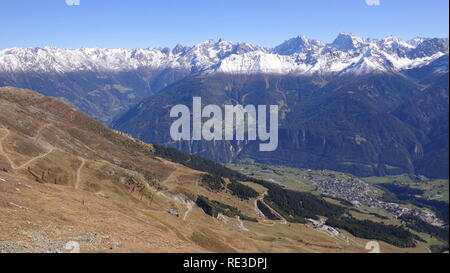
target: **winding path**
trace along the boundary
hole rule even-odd
[[[78,169],[77,168],[76,176],[77,174],[76,179],[75,188],[78,189],[80,184],[81,174],[81,170],[84,166],[86,162],[84,158],[80,157],[78,157],[81,161],[81,163]]]
[[[4,150],[3,147],[3,143],[4,139],[5,139],[9,136],[10,132],[8,129],[0,128],[0,130],[6,132],[6,133],[0,140],[0,154],[2,154],[7,160],[12,168],[15,169],[16,164],[12,161]]]
[[[32,158],[24,163],[20,165],[16,165],[5,151],[3,147],[3,142],[10,134],[10,129],[0,128],[0,131],[6,132],[0,139],[0,154],[4,156],[13,170],[20,170],[25,168],[34,162],[47,156],[51,153],[56,150],[55,148],[51,148],[45,153]],[[78,169],[77,168],[76,177],[75,188],[78,189],[80,184],[81,176],[81,171],[84,166],[86,162],[84,158],[80,157],[78,157],[81,161],[81,163]],[[34,138],[34,143],[36,144],[39,140],[42,131],[46,128],[50,127],[53,124],[46,124],[46,125],[40,128]]]
[[[265,205],[270,211],[282,221],[281,224],[285,225],[288,223],[286,219],[279,214],[278,212],[273,209],[263,201],[264,198],[267,194],[267,192],[265,192],[259,196],[255,201],[255,210],[258,215],[262,215],[264,218],[265,216],[260,210],[257,205],[257,201],[259,201]],[[271,226],[275,224],[275,221],[271,220],[272,222]]]
[[[44,129],[48,128],[53,125],[51,123],[47,123],[47,124],[38,129],[36,136],[34,138],[34,144],[37,144],[40,139],[41,133]]]
[[[47,156],[55,150],[56,149],[52,148],[48,151],[45,153],[35,157],[31,159],[20,165],[16,165],[11,159],[8,155],[3,148],[3,142],[10,134],[10,130],[2,128],[0,128],[0,130],[6,131],[7,132],[0,140],[0,154],[1,154],[6,158],[13,170],[18,170],[22,169],[26,167],[35,161],[45,157]],[[48,124],[42,128],[38,131],[38,133],[35,138],[35,142],[39,135],[43,128],[48,126],[50,124]]]
[[[186,221],[187,219],[187,217],[190,212],[193,208],[193,207],[192,203],[188,201],[186,204],[187,209],[183,217],[183,220]]]

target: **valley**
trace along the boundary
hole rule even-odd
[[[147,144],[122,133],[110,129],[59,100],[41,95],[33,91],[9,87],[0,89],[0,252],[68,252],[68,242],[78,242],[81,252],[321,252],[365,252],[366,239],[355,237],[344,229],[339,229],[339,237],[317,229],[310,223],[301,221],[300,215],[291,215],[278,205],[277,195],[290,197],[291,193],[276,187],[271,183],[251,179],[213,162],[156,145]],[[301,194],[293,198],[300,198],[320,208],[322,212],[311,210],[308,205],[308,213],[329,215],[342,212],[341,208],[331,204],[340,202]],[[240,216],[235,217],[226,209],[215,217],[211,217],[201,208],[195,204],[201,195],[215,203],[238,212]],[[419,240],[413,247],[400,247],[380,241],[382,252],[427,252],[428,244],[436,244],[429,239],[426,243]],[[213,176],[220,175],[223,186],[218,190],[211,190],[200,181],[208,173]],[[261,199],[280,220],[269,220],[255,208],[255,203]],[[245,200],[243,192],[253,192],[239,186],[234,188],[235,194],[231,194],[230,183],[237,183],[253,189],[258,193],[253,197]],[[291,213],[299,213],[295,208]],[[249,217],[248,221],[241,216]]]
[[[255,178],[268,181],[289,189],[310,192],[338,204],[344,204],[350,207],[349,215],[360,220],[366,220],[397,225],[407,225],[413,218],[425,223],[432,230],[440,230],[441,234],[440,241],[444,242],[448,240],[448,199],[439,201],[448,192],[448,180],[432,180],[422,177],[403,175],[387,177],[379,177],[359,178],[352,175],[333,171],[304,169],[252,163],[254,164],[230,164],[226,166]],[[407,198],[398,189],[409,190],[414,197]],[[419,233],[424,230],[415,230]],[[423,191],[419,189],[427,189]]]
[[[349,33],[340,33],[332,43],[325,43],[298,35],[271,49],[251,44],[209,40],[189,47],[134,49],[85,48],[67,49],[53,47],[0,49],[0,90],[0,252],[66,252],[79,246],[82,252],[367,252],[366,243],[372,240],[380,242],[382,252],[442,252],[448,249],[448,38],[418,38],[406,42],[391,36],[383,39],[364,39]],[[179,105],[201,109],[205,105],[215,105],[217,112],[226,113],[226,105],[269,105],[278,111],[276,128],[268,129],[276,133],[277,147],[262,152],[263,141],[250,137],[248,129],[234,139],[217,141],[185,138],[175,142],[169,134],[172,121],[170,108]],[[198,117],[191,124],[201,124],[204,120]]]
[[[61,0],[29,1],[3,0],[1,8],[0,49],[0,257],[1,265],[17,269],[23,264],[61,270],[87,271],[87,264],[68,261],[55,267],[53,262],[76,258],[89,259],[102,271],[142,264],[147,271],[188,272],[288,272],[311,268],[327,271],[343,270],[408,271],[421,263],[431,270],[440,270],[449,251],[450,191],[449,1],[325,0],[197,1],[159,1]]]

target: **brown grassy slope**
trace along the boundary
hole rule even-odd
[[[0,89],[0,252],[52,252],[65,251],[64,246],[69,240],[81,243],[81,252],[199,252],[365,252],[365,241],[347,235],[349,239],[335,238],[324,232],[316,230],[307,225],[295,224],[284,224],[259,218],[259,222],[254,223],[223,217],[216,219],[208,216],[193,203],[198,194],[237,207],[247,216],[259,217],[254,206],[255,200],[242,201],[226,192],[213,193],[199,185],[200,172],[154,156],[152,145],[146,144],[110,129],[60,101],[28,90],[7,87]],[[180,218],[166,213],[169,208],[178,209]],[[384,250],[390,252],[405,251],[383,244]]]

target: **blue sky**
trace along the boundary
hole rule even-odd
[[[205,40],[221,38],[232,41],[245,41],[265,46],[273,46],[300,34],[327,42],[331,42],[339,32],[350,32],[363,37],[377,38],[392,35],[405,39],[409,39],[416,36],[431,37],[448,37],[449,0],[380,0],[379,6],[368,6],[364,0],[192,0],[166,0],[162,1],[148,0],[80,0],[80,6],[68,6],[65,0],[2,0],[0,4],[0,48],[14,47],[44,46],[48,45],[68,48],[85,47],[171,47],[177,44],[192,45]]]

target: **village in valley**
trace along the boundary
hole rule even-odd
[[[398,219],[403,216],[414,216],[434,226],[444,226],[445,222],[429,209],[424,207],[420,208],[409,204],[404,204],[383,200],[383,195],[384,191],[380,188],[359,178],[349,174],[326,170],[317,170],[305,169],[258,164],[251,165],[230,165],[230,167],[240,171],[250,176],[267,180],[287,188],[295,190],[305,191],[343,201],[348,203],[357,209],[372,211],[383,211],[394,219]],[[323,222],[313,221],[313,225],[322,229]]]

